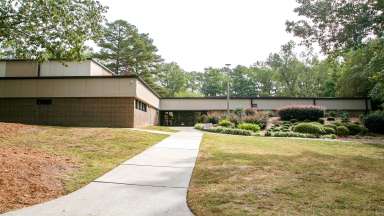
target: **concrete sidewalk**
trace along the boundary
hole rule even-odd
[[[186,203],[186,199],[188,187],[197,156],[202,134],[199,132],[189,128],[181,128],[182,131],[175,133],[169,137],[129,160],[94,181],[88,185],[77,191],[57,199],[44,203],[4,214],[4,216],[90,216],[159,216],[175,216],[192,215]]]

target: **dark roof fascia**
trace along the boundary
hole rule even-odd
[[[332,100],[345,99],[343,100],[350,99],[352,100],[357,99],[355,100],[360,99],[358,100],[365,99],[371,99],[368,97],[293,97],[273,96],[263,96],[259,97],[247,96],[232,96],[234,97],[230,97],[230,99],[282,99],[280,100],[287,99],[294,99],[317,100]],[[224,96],[208,96],[206,97],[162,97],[162,99],[192,99],[190,100],[197,99],[225,99],[228,97]]]

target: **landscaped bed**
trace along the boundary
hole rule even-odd
[[[250,108],[243,110],[242,109],[236,110],[228,114],[201,116],[198,123],[195,126],[196,129],[216,133],[250,136],[260,135],[276,137],[290,137],[313,138],[332,139],[349,137],[376,136],[380,134],[384,134],[384,111],[380,111],[372,112],[366,115],[360,114],[360,117],[350,117],[349,113],[345,111],[330,111],[326,112],[324,108],[320,106],[308,105],[291,105],[286,107],[283,107],[276,112],[270,112],[260,111]]]
[[[190,186],[188,196],[188,204],[196,215],[208,216],[213,215],[227,216],[247,215],[384,215],[384,145],[372,143],[364,144],[357,142],[349,142],[310,140],[303,140],[280,138],[233,136],[205,133],[199,155]]]
[[[153,134],[125,129],[101,128],[83,128],[63,127],[33,126],[17,124],[0,123],[0,213],[46,201],[78,189],[119,164],[142,151],[151,145],[157,143],[168,135]]]

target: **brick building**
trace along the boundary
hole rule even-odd
[[[226,97],[174,98],[162,98],[154,91],[139,77],[135,75],[116,76],[104,66],[92,60],[88,60],[80,62],[72,62],[50,61],[39,64],[32,61],[9,60],[0,62],[0,121],[39,124],[77,126],[126,127],[141,127],[158,124],[167,125],[181,125],[190,126],[194,124],[199,115],[214,112],[224,112],[226,108]],[[252,107],[261,110],[276,110],[283,106],[291,104],[311,104],[320,105],[330,110],[344,110],[356,112],[366,112],[371,109],[369,98],[304,98],[282,97],[230,97],[230,110],[243,109]]]

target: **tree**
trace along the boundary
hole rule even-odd
[[[304,16],[305,19],[294,21],[286,21],[287,31],[303,39],[303,43],[308,45],[317,42],[325,53],[330,53],[352,48],[356,49],[363,45],[368,38],[379,38],[384,36],[384,1],[380,0],[297,0],[299,6],[294,11],[300,16]]]
[[[98,43],[98,45],[102,49],[94,56],[107,64],[105,65],[117,74],[129,73],[129,72],[141,75],[144,79],[149,80],[151,75],[150,75],[157,63],[161,61],[160,57],[157,53],[157,48],[154,46],[152,41],[147,34],[140,34],[136,27],[123,20],[117,20],[111,23],[107,23],[104,29],[104,35]]]
[[[167,90],[167,95],[165,96],[174,96],[178,93],[182,91],[185,91],[186,87],[186,83],[187,81],[185,73],[179,66],[177,63],[171,62],[173,63],[168,63],[160,64],[157,69],[157,72],[160,84],[162,86]]]
[[[98,1],[90,0],[61,0],[53,1],[49,0],[35,1],[13,0],[0,0],[0,50],[2,56],[25,59],[35,59],[39,61],[43,61],[51,58],[55,59],[80,60],[84,58],[83,53],[86,48],[84,42],[91,40],[96,40],[101,36],[102,30],[102,24],[107,8],[101,5]]]
[[[205,95],[206,96],[215,96],[226,95],[226,87],[225,89],[226,83],[226,76],[223,71],[223,70],[215,68],[207,68],[203,74],[201,93]]]
[[[298,94],[299,70],[301,70],[302,64],[297,58],[293,51],[295,46],[295,44],[292,40],[286,44],[282,45],[280,53],[271,54],[268,59],[266,63],[271,69],[275,71],[276,78],[280,83],[278,94],[283,95],[293,96],[297,96]]]

